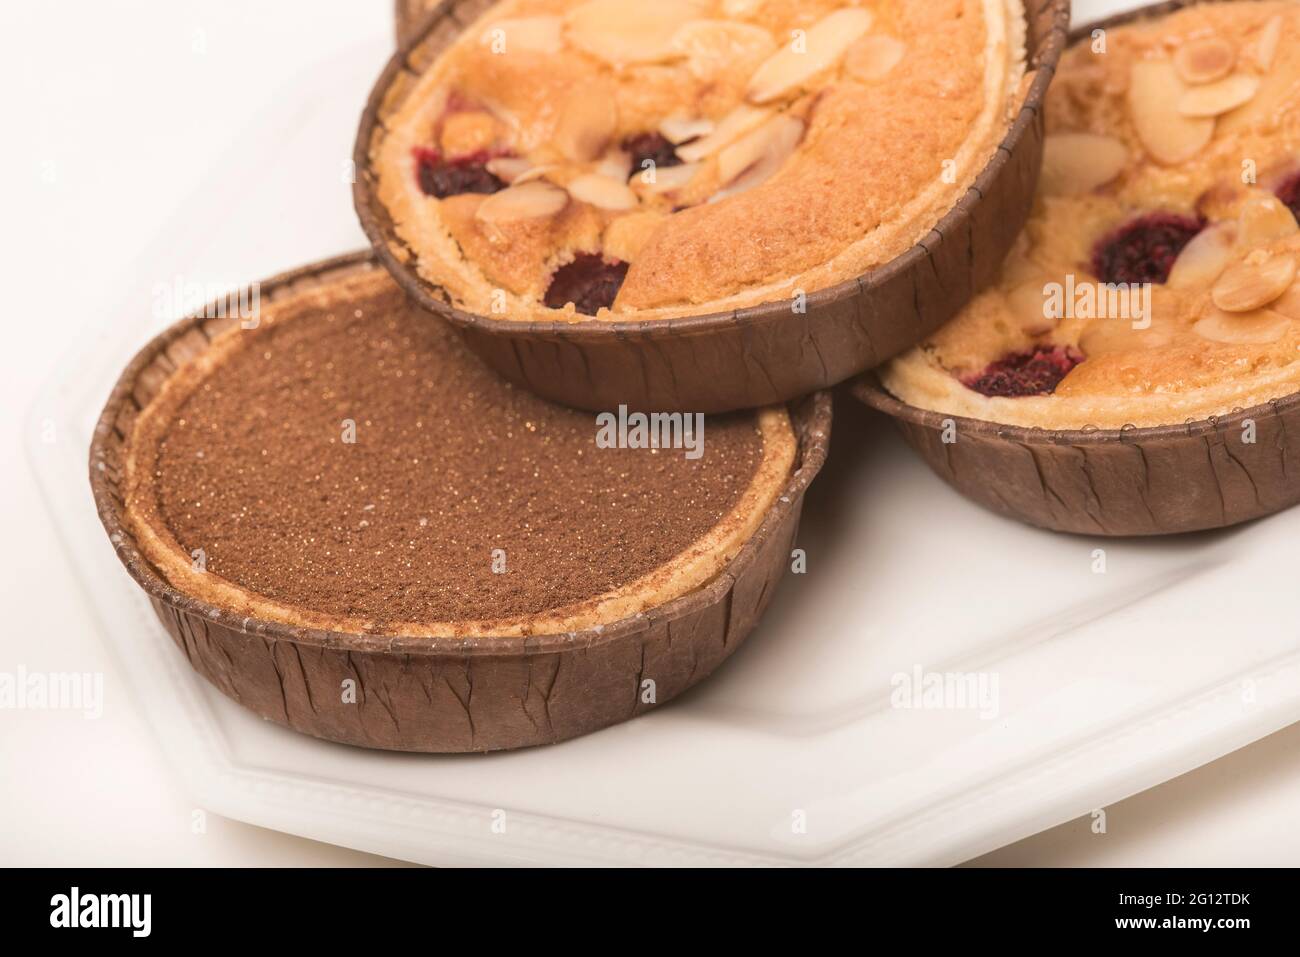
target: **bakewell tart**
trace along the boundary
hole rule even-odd
[[[333,741],[412,751],[477,751],[553,742],[633,717],[702,679],[746,638],[787,566],[803,490],[823,461],[829,426],[828,399],[708,419],[682,448],[635,438],[635,419],[620,441],[604,441],[598,418],[545,402],[501,380],[472,356],[449,328],[418,310],[368,255],[322,265],[266,283],[255,329],[231,320],[188,319],[147,348],[126,372],[97,430],[91,474],[102,516],[116,547],[192,665],[228,695],[267,718]]]
[[[1042,184],[1031,218],[994,287],[978,296],[956,319],[881,370],[874,401],[911,417],[918,441],[933,445],[945,419],[957,422],[946,448],[931,448],[928,456],[961,485],[983,480],[953,475],[972,420],[992,424],[980,434],[1007,438],[1009,463],[995,468],[1000,488],[983,496],[1004,511],[1022,511],[1008,502],[1007,472],[1020,471],[1040,524],[1070,524],[1078,530],[1126,532],[1175,530],[1231,524],[1294,503],[1300,493],[1286,478],[1286,414],[1300,388],[1300,224],[1300,5],[1290,0],[1239,0],[1158,8],[1081,35],[1062,60],[1047,100],[1048,126]],[[1053,479],[1056,469],[1075,478],[1073,495],[1058,496]],[[1114,514],[1125,502],[1135,510],[1133,523]]]
[[[449,5],[391,64],[377,85],[358,137],[357,209],[380,257],[416,300],[466,326],[473,346],[499,370],[551,398],[596,409],[614,401],[709,410],[757,405],[824,385],[898,351],[950,315],[993,270],[1026,210],[1014,212],[1038,166],[1038,137],[1029,135],[1025,160],[1011,163],[1006,143],[1018,144],[1037,123],[1035,80],[1046,87],[1044,70],[1026,72],[1026,17],[1017,0],[668,0],[650,5],[607,0],[505,0]],[[1021,178],[1020,189],[966,245],[999,245],[983,277],[964,252],[961,272],[930,304],[918,298],[919,278],[903,275],[928,257],[925,285],[948,279],[935,250],[946,241],[938,225],[954,213],[968,227],[978,195],[971,188],[993,166]],[[1056,55],[1048,37],[1066,13],[1058,2],[1030,23],[1036,63]],[[922,329],[860,304],[866,275],[880,307],[904,291]],[[657,347],[674,337],[692,338],[694,363]],[[564,385],[579,368],[586,382]],[[887,272],[912,250],[916,259]]]

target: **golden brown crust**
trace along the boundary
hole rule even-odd
[[[790,476],[798,447],[785,409],[767,409],[756,414],[764,445],[758,469],[733,510],[700,539],[673,560],[619,589],[543,614],[502,620],[384,623],[384,632],[399,637],[503,637],[570,632],[609,624],[656,607],[693,590],[713,579],[754,533]],[[246,346],[256,336],[234,327],[217,338],[201,355],[177,369],[136,419],[124,456],[126,524],[146,558],[179,590],[237,616],[253,617],[327,631],[362,633],[374,630],[375,623],[366,619],[326,614],[279,603],[208,571],[198,571],[161,515],[157,491],[158,476],[151,464],[177,410],[229,355]],[[292,295],[263,310],[260,328],[269,328],[364,296],[392,284],[386,275],[373,271]]]
[[[1220,309],[1227,274],[1237,264],[1270,270],[1300,257],[1300,228],[1274,193],[1300,170],[1300,4],[1278,1],[1199,4],[1165,17],[1107,30],[1105,53],[1095,52],[1089,39],[1066,51],[1048,99],[1048,157],[1034,214],[997,287],[981,295],[951,324],[884,370],[883,383],[898,397],[921,408],[1014,425],[1065,428],[1169,425],[1228,413],[1300,391],[1300,296],[1294,291],[1254,306],[1248,298]],[[1148,324],[1088,313],[1043,322],[1044,289],[1097,284],[1092,260],[1095,246],[1130,221],[1152,213],[1206,221],[1207,227],[1177,259],[1169,283],[1152,286]],[[1049,395],[1016,398],[986,397],[959,382],[999,359],[1043,345],[1069,347],[1085,357]],[[1227,96],[1221,79],[1257,88],[1241,105],[1208,119],[1182,116],[1180,90]],[[1151,116],[1142,111],[1147,84],[1162,92],[1171,75],[1178,85]]]
[[[888,261],[916,243],[966,190],[1005,133],[1023,71],[1023,16],[1017,0],[933,0],[924,4],[882,0],[858,7],[835,0],[769,0],[763,4],[716,0],[675,0],[685,27],[707,21],[686,44],[693,54],[615,67],[597,55],[574,49],[573,17],[585,7],[579,0],[507,0],[491,10],[422,76],[376,140],[370,159],[378,174],[377,194],[401,238],[417,255],[416,270],[468,311],[520,319],[576,317],[573,310],[547,310],[538,303],[553,270],[582,252],[634,258],[610,318],[650,319],[722,311],[826,287]],[[745,192],[716,198],[739,175],[715,153],[700,160],[688,183],[662,191],[632,179],[635,209],[601,210],[596,217],[574,216],[572,207],[591,208],[577,199],[521,246],[489,242],[485,234],[501,228],[465,214],[474,204],[459,197],[442,202],[422,194],[413,171],[412,151],[430,145],[436,129],[447,147],[444,119],[449,103],[497,117],[500,145],[549,170],[544,177],[571,190],[576,177],[600,171],[621,138],[658,129],[668,116],[718,123],[754,98],[751,84],[793,29],[811,34],[820,20],[845,11],[871,14],[866,34],[793,93],[750,107],[805,124],[791,156],[776,151],[775,175]],[[584,109],[609,119],[601,154],[580,163],[572,159],[569,119]],[[563,52],[530,49],[548,44],[537,22],[562,23]],[[640,212],[655,212],[654,229],[624,230],[610,225]],[[733,146],[770,120],[770,116],[739,127]],[[496,24],[504,24],[505,51],[493,52],[491,38]],[[509,46],[519,22],[528,20],[527,42]],[[879,48],[895,40],[902,48],[896,62]]]

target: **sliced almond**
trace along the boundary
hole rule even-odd
[[[511,185],[520,185],[545,178],[550,176],[558,171],[562,168],[559,164],[543,164],[529,169],[520,174],[512,181]]]
[[[1145,148],[1156,161],[1164,165],[1177,165],[1195,156],[1208,144],[1213,134],[1215,122],[1212,118],[1183,116],[1174,106],[1188,89],[1170,60],[1141,60],[1132,64],[1128,94],[1129,109],[1138,134]]]
[[[1300,320],[1300,283],[1293,283],[1280,297],[1270,304],[1269,309],[1294,320]]]
[[[1006,296],[1008,306],[1022,331],[1027,335],[1036,336],[1049,332],[1057,326],[1057,319],[1048,315],[1048,298],[1044,290],[1050,280],[1040,276],[1014,287]]]
[[[1259,89],[1260,79],[1248,74],[1236,73],[1215,82],[1194,87],[1183,92],[1177,102],[1178,111],[1185,117],[1215,117],[1234,110],[1253,99]]]
[[[1231,44],[1219,37],[1209,37],[1185,43],[1174,55],[1174,63],[1181,78],[1186,82],[1193,85],[1213,82],[1227,76],[1236,63],[1236,52]]]
[[[494,53],[508,55],[514,51],[526,51],[549,54],[559,53],[563,48],[563,20],[558,16],[538,16],[497,21],[487,26],[480,38],[480,43],[491,48]]]
[[[1204,289],[1213,284],[1222,274],[1236,254],[1237,227],[1235,223],[1221,223],[1208,227],[1200,232],[1184,247],[1173,264],[1166,283],[1169,287],[1183,289]]]
[[[520,157],[499,157],[488,160],[485,165],[487,170],[499,179],[508,184],[512,184],[534,169],[533,164],[527,159]]]
[[[1292,321],[1276,312],[1267,309],[1241,313],[1228,313],[1211,306],[1203,318],[1197,321],[1192,328],[1194,333],[1204,339],[1215,342],[1236,345],[1255,345],[1272,343],[1282,338],[1292,326]]]
[[[1111,137],[1087,133],[1062,133],[1049,135],[1045,138],[1040,187],[1047,195],[1069,196],[1087,193],[1113,180],[1124,168],[1128,161],[1128,152],[1123,143]]]
[[[761,57],[769,53],[776,45],[776,41],[768,31],[756,25],[726,20],[702,19],[687,22],[678,29],[670,42],[675,51],[689,58],[691,71],[702,80],[713,77],[738,60]]]
[[[661,62],[682,57],[683,53],[672,45],[673,38],[682,25],[700,15],[704,8],[702,4],[688,0],[655,0],[651,2],[629,2],[625,0],[590,0],[570,12],[567,21],[567,37],[576,47],[614,66]]]
[[[862,82],[872,82],[887,76],[901,60],[905,51],[905,45],[896,38],[885,35],[864,36],[850,48],[845,59],[845,69],[848,75]]]
[[[550,217],[562,211],[569,202],[569,195],[562,189],[540,181],[534,181],[519,185],[513,185],[486,198],[478,207],[476,218],[484,222],[496,224]]]
[[[617,109],[612,94],[599,87],[576,90],[567,100],[562,108],[552,141],[565,157],[576,162],[589,162],[600,156],[605,150],[617,130]]]
[[[716,124],[712,120],[675,116],[667,117],[660,125],[659,131],[668,141],[675,145],[679,145],[710,135],[716,128]]]
[[[1262,71],[1266,72],[1270,70],[1275,59],[1279,44],[1284,21],[1280,15],[1275,15],[1265,24],[1255,42],[1253,49],[1253,58],[1256,64]]]
[[[717,201],[754,188],[769,179],[785,164],[802,140],[805,128],[802,120],[786,115],[779,115],[741,140],[723,150],[718,157],[720,180],[730,185],[712,198]]]
[[[1254,190],[1242,205],[1239,214],[1238,244],[1240,248],[1252,249],[1300,233],[1300,226],[1291,210],[1275,196],[1262,190]]]
[[[626,211],[636,208],[639,203],[638,197],[625,182],[597,174],[584,174],[568,183],[567,188],[570,195],[575,199],[601,209],[612,211]]]
[[[1226,269],[1213,286],[1211,295],[1214,305],[1226,312],[1248,312],[1267,306],[1286,292],[1296,278],[1297,265],[1294,257],[1284,254],[1269,256],[1261,251]]]
[[[759,108],[742,103],[720,121],[714,131],[703,138],[687,144],[677,150],[678,156],[687,163],[694,163],[711,156],[737,139],[759,126],[773,116],[773,111],[769,108]]]
[[[646,172],[635,177],[634,183],[650,194],[659,194],[673,192],[685,188],[694,178],[699,171],[701,163],[655,168],[653,181],[648,181]]]
[[[1167,324],[1154,322],[1146,329],[1135,329],[1131,320],[1112,318],[1096,318],[1089,323],[1079,338],[1079,348],[1085,356],[1092,358],[1107,355],[1159,348],[1170,344],[1174,338],[1174,331]]]
[[[614,150],[605,155],[595,169],[596,173],[625,184],[632,173],[632,155],[622,150]]]
[[[751,78],[747,91],[748,100],[758,104],[769,103],[799,91],[806,82],[837,64],[848,48],[870,29],[874,17],[869,11],[859,8],[845,8],[833,12],[803,33],[797,35],[767,60]]]

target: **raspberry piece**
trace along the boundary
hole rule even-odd
[[[427,195],[441,199],[466,193],[491,194],[504,189],[506,184],[486,169],[486,164],[492,157],[485,153],[478,153],[450,160],[445,159],[438,151],[426,148],[416,148],[415,153],[418,181],[422,191]]]
[[[1030,352],[1011,355],[991,364],[981,372],[961,380],[965,386],[983,395],[991,397],[1020,397],[1052,394],[1063,378],[1085,358],[1072,348],[1059,347],[1039,347]]]
[[[677,154],[675,146],[659,133],[644,133],[626,138],[622,143],[622,149],[632,156],[632,174],[636,175],[645,171],[644,163],[648,160],[653,161],[656,168],[664,168],[681,165],[683,161]]]
[[[1131,221],[1100,241],[1094,249],[1092,267],[1095,274],[1105,283],[1165,283],[1174,262],[1182,250],[1204,227],[1204,221],[1172,213],[1152,213]]]
[[[562,309],[570,302],[574,303],[577,312],[586,315],[595,316],[601,307],[611,307],[627,275],[629,264],[621,261],[610,261],[597,254],[582,253],[577,256],[574,261],[557,269],[543,301],[548,308]]]

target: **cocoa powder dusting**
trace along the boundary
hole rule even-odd
[[[159,513],[187,553],[203,548],[208,570],[273,600],[332,615],[367,617],[383,622],[452,621],[533,614],[565,606],[629,583],[671,559],[734,508],[761,461],[762,441],[752,414],[707,419],[704,459],[689,461],[681,450],[598,449],[595,415],[556,407],[511,386],[481,365],[442,323],[413,312],[399,292],[388,292],[238,334],[249,337],[184,401],[159,448],[157,465]],[[496,549],[504,551],[505,575],[492,571]],[[355,422],[355,443],[345,441],[346,421]]]

